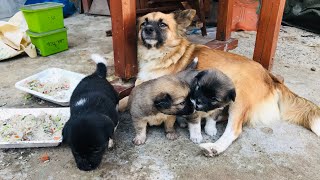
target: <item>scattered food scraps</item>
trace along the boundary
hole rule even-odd
[[[50,158],[47,153],[44,153],[40,158],[41,162],[45,162],[50,160]]]

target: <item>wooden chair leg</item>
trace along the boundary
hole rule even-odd
[[[113,42],[114,58],[115,74],[120,77],[124,79],[129,79],[135,76],[137,72],[137,55],[136,32],[136,0],[110,0],[110,9],[112,25],[112,36]]]
[[[254,52],[253,59],[258,62],[264,67],[269,70],[272,68],[279,32],[285,4],[285,0],[262,0],[262,4],[260,14],[258,28],[256,38],[255,48]]]
[[[200,20],[202,24],[201,30],[202,36],[207,36],[206,25],[205,15],[204,8],[204,0],[190,0],[188,1],[189,5],[196,10],[196,13]]]
[[[205,44],[211,48],[215,49],[224,50],[224,51],[236,48],[238,44],[238,40],[236,39],[231,38],[231,34],[232,16],[234,0],[219,0],[218,9],[218,16],[217,25],[216,40],[211,41]]]
[[[231,36],[232,17],[233,11],[234,0],[219,0],[218,9],[218,18],[217,27],[216,40],[223,41],[229,40]]]
[[[82,0],[82,4],[83,10],[84,13],[88,13],[89,11],[93,0]]]
[[[200,10],[199,15],[200,19],[203,24],[202,29],[201,27],[202,36],[207,36],[206,26],[206,22],[204,8],[204,0],[199,0],[199,8]]]

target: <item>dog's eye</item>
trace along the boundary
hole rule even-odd
[[[168,27],[166,26],[168,25],[162,22],[160,24],[159,22],[159,27],[162,28]]]
[[[211,97],[212,102],[213,101],[220,102],[220,100],[215,97]]]
[[[185,101],[183,101],[178,104],[180,105],[184,105],[185,103]]]
[[[143,22],[143,24],[142,22],[140,26],[142,27],[146,25],[146,22]]]

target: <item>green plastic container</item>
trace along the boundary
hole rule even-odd
[[[31,42],[35,45],[37,49],[39,54],[42,56],[47,56],[63,51],[68,49],[67,30],[66,28],[55,30],[42,33],[38,33],[32,32],[29,29],[27,32],[31,39]]]
[[[23,6],[23,7],[19,9],[22,11],[26,20],[30,31],[40,33],[54,30],[62,28],[64,28],[63,13],[63,9],[64,5],[60,3],[57,3],[47,2],[45,3],[40,3]]]

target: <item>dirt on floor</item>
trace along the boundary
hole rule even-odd
[[[154,179],[267,179],[320,179],[319,171],[320,167],[320,138],[311,132],[299,126],[281,122],[269,125],[260,125],[253,127],[246,126],[241,136],[220,156],[208,158],[202,155],[198,146],[188,139],[188,130],[176,127],[180,136],[176,141],[166,140],[163,127],[148,127],[147,141],[145,145],[139,146],[134,146],[131,141],[134,135],[131,119],[128,113],[123,113],[115,136],[116,144],[115,149],[105,153],[103,160],[98,169],[90,172],[85,172],[78,170],[69,148],[65,146],[48,148],[12,149],[1,149],[0,154],[0,179]],[[111,67],[113,63],[112,41],[111,37],[106,37],[105,31],[111,28],[110,18],[99,16],[89,16],[77,14],[64,20],[68,28],[69,50],[47,57],[39,57],[31,59],[24,55],[0,62],[0,104],[1,108],[18,108],[59,107],[57,105],[32,97],[16,89],[14,85],[17,81],[50,67],[56,67],[89,75],[96,68],[89,58],[91,53],[99,53],[108,58]],[[286,85],[299,95],[311,100],[320,105],[320,36],[291,27],[281,27],[280,35],[272,72],[284,77]],[[252,57],[255,39],[255,32],[236,32],[232,35],[239,40],[239,47],[232,52]],[[205,142],[214,142],[222,133],[226,124],[220,123],[218,127],[218,135],[212,139],[203,133]],[[194,41],[207,41],[214,36],[214,32],[203,38],[198,35],[192,35],[188,37]],[[50,156],[50,161],[42,162],[39,157],[46,153]],[[110,66],[110,75],[114,72]]]

